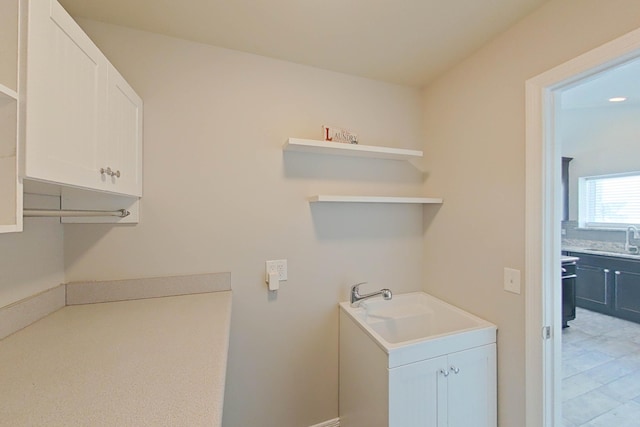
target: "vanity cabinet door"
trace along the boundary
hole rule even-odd
[[[107,87],[107,59],[56,0],[30,0],[28,10],[26,113],[26,141],[23,173],[26,177],[45,181],[98,189],[103,185],[98,158],[99,146],[104,135],[105,100]]]
[[[497,427],[497,383],[496,348],[495,343],[403,366],[389,370],[389,407],[390,427]]]
[[[450,354],[447,361],[449,370],[447,395],[448,417],[448,427],[495,427],[497,423],[497,386],[496,345],[492,344]]]
[[[447,378],[451,375],[447,370],[447,357],[438,357],[394,368],[389,370],[389,427],[447,427]]]

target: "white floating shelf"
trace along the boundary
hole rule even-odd
[[[372,146],[356,144],[336,143],[336,142],[312,140],[305,139],[289,138],[283,147],[283,151],[292,151],[312,153],[374,158],[400,160],[406,160],[419,158],[423,158],[423,152],[416,150],[402,149],[378,146]]]
[[[1,84],[0,85],[0,99],[5,98],[3,99],[9,98],[15,100],[19,99],[18,98],[17,92]]]
[[[316,195],[309,198],[309,201],[313,203],[318,202],[332,202],[355,203],[384,203],[407,204],[442,204],[444,199],[440,198],[405,197],[389,197],[367,196],[347,196],[325,195]]]

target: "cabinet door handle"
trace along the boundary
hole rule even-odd
[[[119,170],[115,171],[114,171],[109,167],[105,168],[107,169],[101,167],[100,172],[102,175],[106,175],[105,174],[109,176],[118,178],[121,176],[121,172]]]
[[[451,365],[450,369],[454,374],[458,374],[460,371],[460,369],[458,367],[452,366]]]
[[[615,275],[619,275],[622,273],[619,271],[615,271]]]
[[[440,369],[440,373],[445,377],[448,377],[449,375],[449,371],[444,369]]]
[[[605,273],[609,273],[611,271],[608,269],[603,269],[604,274]]]

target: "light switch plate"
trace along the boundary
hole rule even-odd
[[[504,267],[504,289],[509,292],[517,294],[521,294],[521,277],[520,270],[509,268]]]

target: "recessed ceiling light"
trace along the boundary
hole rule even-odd
[[[623,102],[627,100],[627,98],[625,97],[611,97],[613,98],[609,98],[609,102]]]

